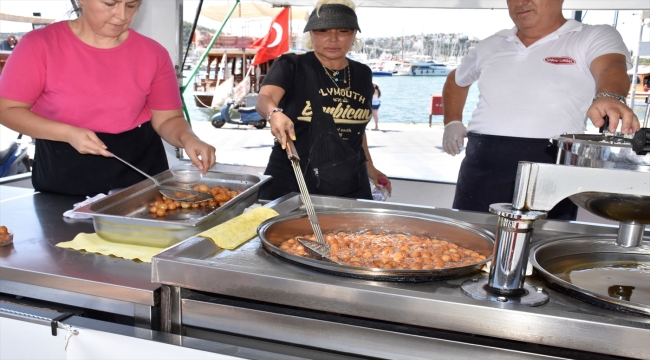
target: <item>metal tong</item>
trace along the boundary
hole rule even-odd
[[[325,242],[316,213],[303,176],[299,162],[300,160],[293,141],[287,136],[286,150],[288,157],[292,164],[299,187],[302,201],[305,206],[306,212],[317,241],[313,241],[305,238],[298,238],[299,243],[305,247],[309,253],[320,259],[324,259],[341,265],[341,263],[330,258],[330,246]]]

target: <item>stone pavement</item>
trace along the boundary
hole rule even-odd
[[[435,125],[429,128],[427,124],[398,124],[380,123],[380,131],[370,131],[374,123],[368,126],[366,133],[371,155],[376,167],[390,177],[393,187],[393,196],[387,201],[404,204],[451,208],[453,201],[457,176],[465,152],[453,157],[445,153],[442,147],[443,126]],[[249,166],[248,171],[264,172],[273,143],[273,139],[268,126],[264,129],[227,124],[217,130],[208,121],[194,121],[192,126],[196,134],[203,140],[213,145],[217,150],[217,163]],[[616,225],[612,222],[598,217],[579,208],[578,221],[601,223]],[[587,133],[598,133],[596,128],[588,126]],[[171,164],[173,155],[167,154]]]
[[[371,131],[369,126],[366,133],[371,155],[376,168],[392,178],[400,178],[455,183],[463,154],[453,157],[445,153],[442,147],[443,127],[439,125],[429,128],[427,124],[389,124],[380,123],[380,131]],[[227,124],[218,129],[213,127],[208,121],[194,121],[192,126],[196,134],[203,140],[213,145],[217,150],[217,159],[219,163],[243,165],[265,168],[273,143],[273,139],[268,126],[264,129]]]

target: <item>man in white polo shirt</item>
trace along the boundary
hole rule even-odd
[[[448,76],[443,91],[444,124],[443,146],[446,152],[452,155],[458,154],[467,136],[466,154],[459,173],[453,207],[460,210],[489,211],[489,204],[512,201],[518,161],[555,163],[558,150],[548,139],[563,133],[584,133],[586,126],[585,113],[596,127],[603,126],[605,114],[610,118],[609,131],[615,131],[620,119],[622,133],[630,134],[641,128],[638,119],[625,103],[630,84],[626,71],[631,65],[628,51],[619,33],[609,25],[592,26],[564,18],[562,12],[562,0],[507,0],[510,15],[516,25],[513,29],[500,31],[482,41],[464,57],[460,66]],[[466,129],[461,120],[470,85],[477,79],[480,95],[478,104]],[[549,218],[575,220],[578,208],[566,198],[549,213]]]

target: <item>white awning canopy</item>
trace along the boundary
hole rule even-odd
[[[35,24],[41,24],[46,25],[51,23],[55,21],[54,19],[47,19],[39,17],[35,17],[21,16],[14,15],[2,13],[0,13],[0,20],[17,22],[21,22]]]
[[[271,18],[275,18],[282,9],[281,7],[272,7],[271,5],[260,3],[240,3],[235,9],[230,18],[231,19]],[[224,20],[232,8],[232,5],[220,5],[216,6],[207,6],[202,8],[201,15],[205,16],[213,20],[221,22]],[[298,9],[291,9],[291,20],[306,20],[308,16],[308,12],[306,10]]]
[[[438,8],[461,9],[503,9],[507,8],[507,4],[506,0],[360,0],[355,1],[356,7],[376,7],[399,8]],[[650,9],[650,1],[646,0],[565,0],[563,8],[566,10],[637,10]],[[263,0],[268,3],[275,5],[285,5],[310,7],[314,6],[315,1],[311,0]]]

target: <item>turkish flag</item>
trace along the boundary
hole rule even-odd
[[[277,58],[289,50],[289,8],[284,8],[274,19],[271,24],[269,31],[264,38],[259,39],[250,46],[252,48],[258,48],[256,55],[252,62],[251,66],[255,66],[263,63],[269,60]]]

